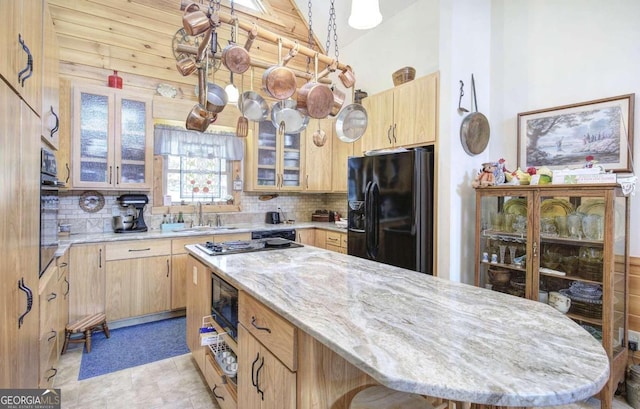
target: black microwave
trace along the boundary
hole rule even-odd
[[[238,314],[238,290],[223,279],[212,273],[212,307],[211,309],[213,318],[232,339],[237,340]]]

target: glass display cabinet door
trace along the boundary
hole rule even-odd
[[[299,190],[302,184],[301,169],[301,134],[283,134],[282,169],[280,187],[284,190],[290,189],[293,190]]]
[[[527,217],[530,201],[527,195],[519,196],[498,196],[482,195],[480,199],[480,217],[479,264],[477,277],[478,285],[493,290],[521,297],[529,297],[527,278],[527,240],[528,234]]]
[[[113,153],[111,148],[112,140],[110,136],[112,132],[111,110],[112,104],[112,98],[107,95],[102,95],[85,92],[80,92],[77,102],[78,107],[76,112],[79,116],[75,130],[79,135],[79,145],[74,158],[78,167],[75,175],[74,186],[101,186],[108,187],[113,182]]]
[[[539,212],[540,249],[539,260],[539,294],[544,295],[550,305],[571,318],[596,338],[611,347],[606,350],[621,349],[624,342],[626,298],[625,269],[626,250],[625,235],[626,202],[624,198],[615,199],[613,189],[580,193],[575,190],[564,192],[541,192]],[[609,325],[604,320],[611,316],[613,325]]]
[[[133,187],[150,183],[147,179],[148,171],[146,167],[151,165],[146,162],[147,143],[147,133],[152,131],[147,128],[148,124],[147,120],[149,107],[145,101],[122,97],[118,97],[116,104],[119,122],[119,128],[116,134],[116,141],[115,146],[118,147],[115,160],[116,174],[115,184],[119,187],[125,187],[130,184]]]
[[[266,187],[275,188],[278,182],[277,163],[278,159],[277,150],[276,130],[270,121],[260,121],[257,142],[257,160],[256,179],[257,188]]]

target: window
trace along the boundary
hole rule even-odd
[[[240,5],[252,10],[257,11],[261,13],[265,13],[266,9],[262,2],[259,0],[234,0],[235,4]]]
[[[167,155],[166,164],[166,194],[171,196],[173,202],[203,202],[207,203],[226,202],[231,194],[232,178],[230,161],[219,158],[203,158]]]

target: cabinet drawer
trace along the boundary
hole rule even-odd
[[[341,233],[341,247],[345,249],[349,248],[348,247],[348,245],[347,238],[348,238],[347,234]]]
[[[292,371],[296,371],[297,365],[296,344],[297,340],[296,327],[284,319],[276,313],[241,290],[239,297],[239,320],[255,337],[259,341],[277,357]]]
[[[341,246],[341,241],[342,243],[341,237],[341,233],[332,231],[328,231],[326,235],[326,242],[327,246],[332,245],[339,247]]]
[[[212,391],[221,409],[237,409],[237,403],[233,395],[223,377],[218,371],[213,357],[209,353],[205,353],[205,361],[204,374],[206,382]]]
[[[340,253],[341,251],[342,253],[343,248],[339,246],[331,244],[327,244],[326,246],[326,250],[328,250]]]
[[[130,241],[106,244],[106,261],[125,259],[129,259],[165,255],[171,254],[171,240],[148,240],[144,241]]]
[[[182,238],[174,239],[173,238],[171,246],[172,246],[171,251],[173,255],[180,254],[188,254],[184,246],[189,245],[207,242],[208,241],[213,241],[213,235],[207,235],[205,236],[194,236]]]

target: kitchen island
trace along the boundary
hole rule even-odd
[[[609,361],[600,343],[582,328],[548,305],[312,247],[295,248],[235,255],[209,256],[193,246],[187,246],[188,253],[223,279],[260,302],[382,385],[397,390],[457,401],[506,406],[541,406],[565,404],[588,398],[600,390],[609,377]]]

